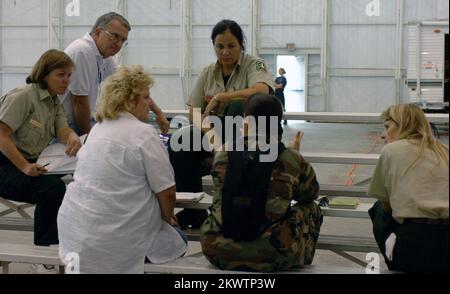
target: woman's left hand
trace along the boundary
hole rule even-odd
[[[80,140],[78,136],[73,132],[68,136],[66,147],[67,146],[66,150],[66,154],[71,157],[76,156],[77,152],[78,152],[82,145]]]
[[[168,120],[166,118],[164,114],[163,114],[156,116],[156,122],[161,130],[162,134],[167,134],[169,130],[170,126],[170,124]]]

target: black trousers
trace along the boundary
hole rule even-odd
[[[205,175],[210,174],[211,166],[208,166],[208,162],[212,162],[213,157],[213,153],[204,150],[198,151],[174,151],[169,145],[168,152],[170,161],[174,171],[175,176],[176,188],[178,192],[203,192],[202,181],[202,177]],[[183,230],[190,226],[197,229],[203,223],[207,216],[207,212],[205,210],[191,209],[185,209],[177,214],[177,220],[179,225]],[[193,126],[191,126],[190,134],[193,139]]]
[[[213,153],[205,150],[195,151],[174,151],[169,144],[168,150],[170,161],[175,173],[176,189],[179,192],[199,192],[203,191],[202,182],[202,177],[211,173],[212,164],[214,155]],[[177,214],[178,223],[182,229],[184,229],[189,226],[197,228],[203,223],[207,216],[207,212],[203,210],[191,209],[185,209]],[[224,115],[234,117],[239,115],[243,115],[243,101],[234,101],[229,103],[225,111]],[[193,126],[191,126],[190,134],[192,139],[193,137]],[[225,138],[225,129],[223,128],[222,138]],[[191,150],[193,150],[193,140],[191,140]],[[203,133],[201,137],[203,140]]]
[[[410,273],[448,273],[449,267],[449,228],[448,224],[436,224],[408,223],[400,224],[395,221],[392,216],[384,212],[382,203],[379,201],[369,210],[369,214],[372,220],[374,236],[387,265],[390,270],[400,271]],[[393,260],[389,261],[385,254],[385,241],[393,231],[396,234],[397,238],[393,253]]]
[[[58,211],[63,199],[66,189],[65,183],[59,178],[55,176],[45,176],[31,177],[24,174],[10,163],[0,165],[0,196],[9,200],[34,204],[36,205],[34,216],[34,241],[35,245],[46,246],[59,243],[58,239],[57,224],[57,217]]]

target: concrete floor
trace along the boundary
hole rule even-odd
[[[289,121],[284,130],[284,142],[289,146],[295,134],[300,129],[305,133],[302,143],[301,152],[334,152],[357,153],[380,153],[383,144],[379,138],[382,128],[381,124],[313,123],[295,121]],[[325,164],[313,164],[320,183],[343,185],[356,185],[367,186],[375,166]],[[325,217],[321,232],[325,234],[372,237],[371,222],[367,219],[356,219]],[[318,250],[314,262],[320,264],[328,264],[332,267],[353,267],[361,269],[361,273],[364,273],[364,268],[330,251]],[[32,232],[0,231],[0,242],[5,242],[31,244],[33,239]],[[10,268],[11,273],[28,273],[30,265],[18,264],[12,264]],[[202,251],[198,242],[190,242],[188,254],[192,254]],[[448,145],[448,126],[442,132],[442,141]],[[364,261],[366,253],[350,253]],[[381,271],[387,270],[381,259]],[[33,207],[27,210],[32,214]]]

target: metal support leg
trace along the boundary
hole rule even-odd
[[[9,274],[9,266],[10,262],[0,262],[0,266],[2,267],[2,273],[5,274]]]
[[[336,253],[336,254],[345,258],[365,268],[367,267],[367,262],[360,260],[360,259],[353,256],[347,253],[342,251],[338,251],[332,250],[332,252]]]

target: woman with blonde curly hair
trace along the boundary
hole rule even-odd
[[[385,259],[388,269],[409,272],[448,272],[449,194],[449,147],[440,142],[433,136],[431,128],[423,112],[417,105],[409,104],[393,105],[382,113],[381,117],[384,123],[385,130],[382,137],[387,144],[383,149],[368,191],[369,196],[380,199],[369,212],[372,219],[375,238]]]
[[[144,71],[141,65],[121,68],[106,80],[102,88],[99,104],[95,115],[98,122],[92,129],[86,143],[80,151],[74,181],[69,185],[58,216],[58,223],[60,243],[60,258],[65,261],[75,253],[79,257],[80,273],[143,273],[145,256],[153,263],[163,263],[174,259],[184,254],[186,250],[186,243],[182,235],[172,226],[177,224],[174,216],[175,194],[174,176],[167,152],[154,128],[146,123],[152,101],[150,97],[149,90],[153,83],[152,77]]]

